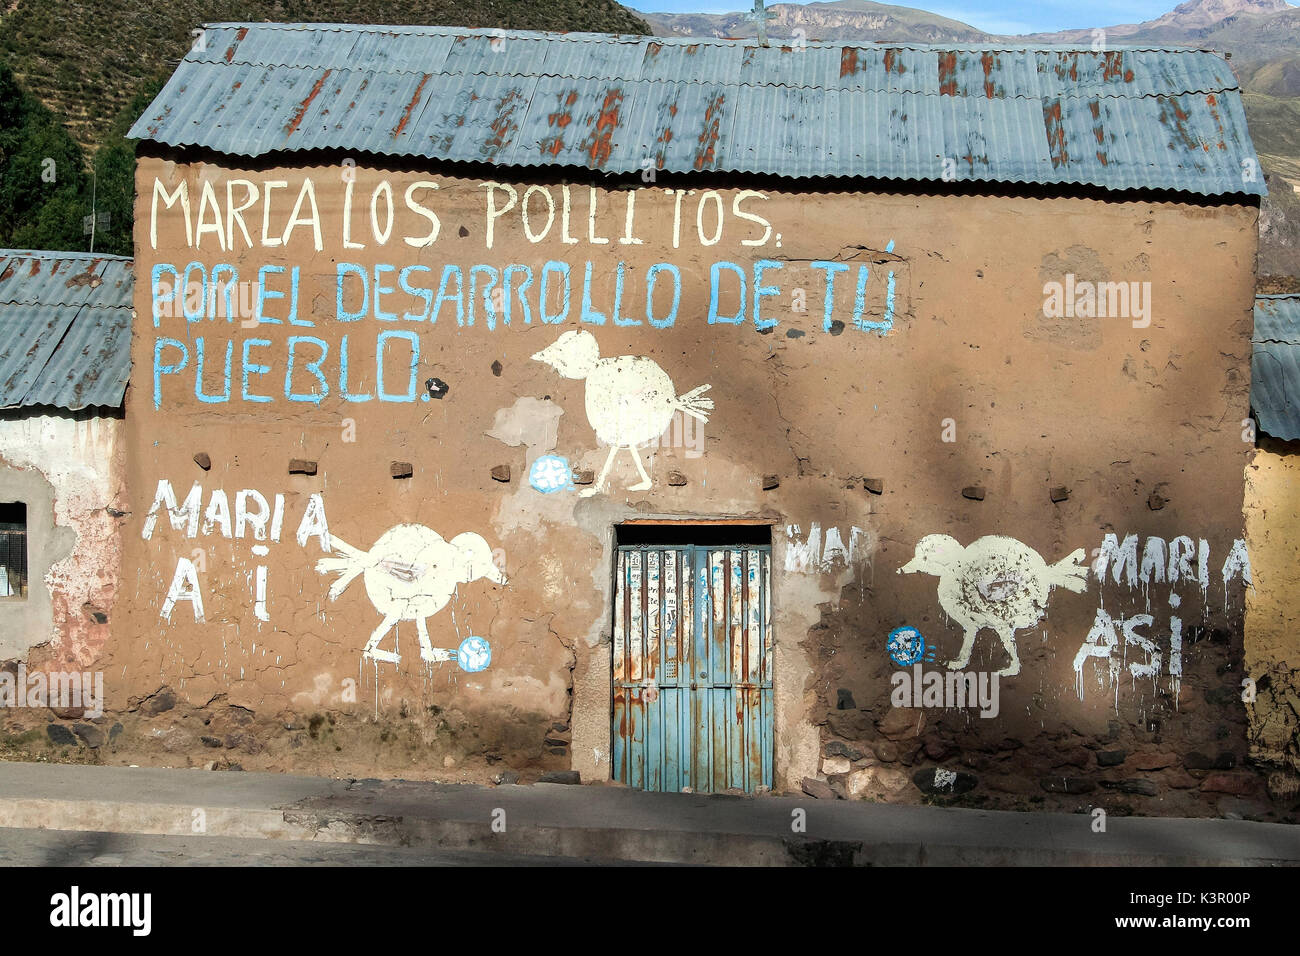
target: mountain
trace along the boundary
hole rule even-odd
[[[1300,8],[1291,6],[1284,0],[1189,0],[1156,19],[1134,24],[1103,26],[1108,43],[1119,45],[1150,43],[1196,45],[1232,53],[1236,56],[1251,59],[1270,59],[1297,51],[1300,40]],[[1093,28],[1086,28],[1028,35],[1024,39],[1049,43],[1091,43],[1094,37]]]
[[[837,0],[804,4],[775,4],[766,8],[777,16],[768,22],[768,35],[773,38],[795,38],[801,35],[808,40],[887,40],[929,43],[958,42],[980,42],[993,37],[967,24],[920,10],[860,0]],[[655,33],[662,36],[754,37],[757,29],[744,11],[722,14],[643,14]]]

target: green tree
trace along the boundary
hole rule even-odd
[[[0,246],[78,251],[87,247],[82,235],[82,218],[86,212],[85,193],[87,182],[82,151],[54,115],[19,86],[8,67],[0,63]]]
[[[95,187],[95,203],[98,213],[108,213],[108,228],[96,234],[96,249],[110,254],[134,256],[133,225],[135,190],[135,160],[136,142],[125,137],[134,122],[146,109],[163,86],[164,80],[159,78],[146,83],[120,113],[94,157]]]

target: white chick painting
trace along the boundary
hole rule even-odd
[[[584,497],[594,495],[602,489],[620,449],[627,449],[642,480],[628,487],[628,491],[642,491],[653,487],[637,447],[655,442],[668,428],[677,410],[706,423],[714,401],[702,395],[712,387],[706,384],[679,395],[667,373],[652,359],[630,355],[602,358],[595,337],[584,329],[565,332],[554,344],[532,355],[533,359],[550,365],[564,378],[585,380],[585,405],[589,421],[600,441],[610,446],[609,454],[594,485],[580,493]]]
[[[963,628],[963,643],[957,658],[947,663],[949,669],[962,669],[969,661],[977,634],[986,627],[996,632],[1011,661],[999,674],[1008,677],[1020,673],[1021,665],[1014,632],[1037,624],[1044,616],[1051,589],[1061,587],[1079,593],[1087,588],[1087,567],[1079,564],[1086,554],[1081,548],[1051,566],[1034,550],[1013,538],[993,535],[981,537],[965,547],[949,535],[931,534],[918,541],[913,559],[899,569],[898,574],[920,572],[938,576],[938,601],[949,617]]]
[[[369,551],[360,551],[331,534],[331,545],[341,556],[322,557],[315,566],[319,574],[339,574],[329,589],[330,600],[336,600],[357,576],[362,576],[369,599],[383,617],[366,644],[362,657],[375,661],[399,663],[398,652],[378,649],[379,642],[401,621],[415,621],[422,658],[427,664],[455,659],[455,652],[432,647],[426,619],[442,610],[459,586],[484,578],[503,586],[507,579],[494,563],[491,548],[480,535],[470,532],[461,533],[448,542],[432,529],[419,524],[401,524],[382,534]]]

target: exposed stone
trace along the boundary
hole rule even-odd
[[[549,747],[557,747],[562,748],[567,747],[569,742],[565,740],[548,736],[543,740],[543,745]]]
[[[538,779],[538,783],[547,783],[573,785],[581,785],[580,772],[575,770],[545,771]]]
[[[961,762],[966,766],[978,771],[982,771],[988,768],[991,762],[987,756],[973,751],[968,751],[961,754]]]
[[[559,733],[566,733],[569,729],[569,724],[562,722],[553,722],[551,725],[551,731]]]
[[[508,770],[500,772],[493,777],[493,782],[498,785],[513,785],[518,783],[519,779],[519,773]]]
[[[912,782],[924,793],[934,795],[959,795],[973,790],[978,782],[974,775],[963,771],[956,771],[943,768],[934,767],[917,770],[912,776]]]
[[[951,751],[949,744],[937,736],[932,735],[925,738],[923,748],[926,755],[929,759],[936,761],[941,761],[947,757]]]
[[[220,748],[224,745],[222,739],[218,737],[207,735],[201,735],[199,738],[200,742],[205,746],[211,748]]]
[[[1049,494],[1050,500],[1054,503],[1059,503],[1068,500],[1070,496],[1070,490],[1065,487],[1055,487],[1050,489]]]
[[[594,482],[595,474],[594,470],[582,470],[574,472],[574,485],[592,485]]]
[[[984,777],[986,789],[997,792],[1018,795],[1027,795],[1035,792],[1034,784],[1019,774],[997,777]]]
[[[770,474],[762,476],[761,484],[762,490],[773,490],[779,487],[780,484],[778,475]]]
[[[1199,785],[1199,781],[1188,773],[1179,769],[1171,769],[1162,774],[1161,780],[1168,787],[1181,790],[1194,789]]]
[[[1241,773],[1212,773],[1205,777],[1200,786],[1201,791],[1212,793],[1222,793],[1242,796],[1254,793],[1258,788],[1258,780],[1254,775]]]
[[[1177,761],[1177,755],[1170,753],[1157,753],[1147,752],[1137,754],[1132,758],[1131,765],[1138,770],[1147,771],[1155,771],[1172,767]]]
[[[77,739],[73,732],[63,725],[55,723],[47,724],[47,736],[52,743],[59,746],[73,746],[77,744]]]
[[[822,766],[823,773],[829,776],[836,774],[847,774],[851,769],[851,763],[848,758],[840,756],[831,756],[823,759]]]
[[[72,726],[73,733],[92,749],[97,749],[102,746],[105,740],[105,734],[103,730],[90,723],[77,723]]]
[[[225,747],[231,749],[240,749],[249,754],[255,754],[263,750],[260,742],[254,735],[242,732],[226,734],[223,742]]]
[[[503,364],[498,360],[494,360],[490,367],[492,374],[496,377],[500,377],[503,370]]]
[[[413,474],[413,466],[410,462],[396,461],[390,462],[390,474],[393,479],[404,479],[411,478]]]
[[[504,483],[508,483],[511,479],[511,469],[509,465],[503,464],[495,466],[491,469],[490,474],[493,480]]]
[[[667,476],[667,484],[672,487],[681,487],[687,485],[687,479],[685,475],[678,471],[670,471]]]
[[[985,499],[986,493],[985,489],[980,486],[968,486],[962,489],[961,493],[963,497],[972,500],[981,501]]]
[[[318,471],[318,463],[315,461],[300,459],[290,459],[288,467],[289,474],[294,474],[310,476],[316,475]]]
[[[857,797],[868,791],[874,778],[872,770],[868,768],[854,771],[848,775],[846,782],[846,789],[851,797]]]
[[[209,454],[200,451],[193,456],[194,461],[202,470],[207,471],[211,469],[211,460]]]
[[[1163,509],[1168,500],[1157,492],[1153,491],[1148,497],[1147,502],[1149,509],[1153,511],[1158,511]]]
[[[828,782],[811,777],[804,777],[802,781],[802,789],[804,793],[817,799],[833,800],[837,797]]]
[[[1196,751],[1185,753],[1182,760],[1184,768],[1190,771],[1207,771],[1213,768],[1213,759],[1204,754]]]
[[[913,739],[909,742],[904,742],[900,750],[900,762],[907,766],[911,766],[916,763],[923,749],[923,745],[920,739]]]
[[[1158,795],[1159,789],[1155,782],[1144,778],[1132,778],[1112,781],[1106,780],[1101,781],[1101,786],[1108,789],[1117,790],[1124,793],[1151,796]]]
[[[1183,756],[1183,766],[1190,771],[1232,770],[1236,765],[1236,759],[1235,754],[1228,752],[1221,752],[1213,759],[1202,753],[1193,751]]]
[[[1077,747],[1063,753],[1053,762],[1052,766],[1072,766],[1079,769],[1084,769],[1091,763],[1092,753],[1084,747]]]
[[[115,742],[118,737],[124,732],[124,726],[119,722],[115,722],[110,729],[108,736],[108,741],[110,745]]]
[[[836,710],[856,710],[857,706],[850,690],[842,688],[838,688],[837,693]]]
[[[1102,767],[1111,767],[1120,765],[1126,760],[1128,753],[1123,749],[1113,750],[1099,751],[1096,756],[1098,765]]]
[[[910,785],[910,780],[906,772],[886,767],[872,767],[854,771],[847,779],[847,787],[850,794],[857,797],[866,794],[897,795]]]
[[[876,729],[883,736],[892,740],[900,740],[918,737],[923,733],[927,722],[924,710],[917,708],[891,708],[882,719],[876,721]]]
[[[870,493],[874,495],[881,495],[883,492],[883,480],[878,478],[864,478],[864,488]]]
[[[142,702],[139,708],[142,713],[149,716],[153,716],[172,709],[176,704],[176,696],[170,687],[163,687],[153,695]]]
[[[1056,776],[1040,779],[1040,787],[1048,793],[1081,794],[1092,792],[1096,789],[1096,784],[1091,779],[1074,777]]]
[[[892,763],[898,760],[899,754],[897,745],[889,741],[878,741],[873,746],[873,751],[877,759],[884,763]]]
[[[840,740],[829,740],[824,747],[824,752],[830,756],[838,756],[846,758],[851,761],[861,760],[864,756],[864,752]]]
[[[826,724],[830,732],[835,736],[848,739],[859,739],[868,736],[871,726],[870,715],[860,710],[832,710],[827,713]]]

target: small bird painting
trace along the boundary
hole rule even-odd
[[[988,628],[996,632],[1010,658],[1010,664],[999,672],[1002,677],[1019,674],[1021,665],[1015,641],[1015,631],[1035,625],[1043,618],[1051,590],[1059,586],[1078,593],[1087,589],[1087,566],[1078,564],[1087,554],[1080,548],[1055,565],[1048,565],[1037,552],[1015,539],[1003,536],[983,536],[965,548],[949,535],[931,534],[919,540],[913,559],[899,569],[898,573],[922,572],[938,576],[938,599],[946,614],[963,628],[964,640],[958,656],[946,665],[951,670],[967,666],[978,631]]]
[[[712,386],[705,384],[679,396],[669,376],[657,363],[647,357],[625,356],[601,358],[595,337],[584,329],[565,332],[555,343],[533,355],[533,359],[549,364],[564,378],[586,380],[585,404],[589,421],[600,441],[610,446],[610,452],[595,484],[582,492],[582,496],[594,495],[603,487],[619,449],[628,449],[642,480],[627,489],[633,492],[650,489],[652,482],[637,451],[638,446],[654,442],[667,430],[675,413],[679,411],[707,423],[713,400],[702,396]]]
[[[398,652],[378,650],[379,643],[400,621],[415,620],[422,658],[427,664],[452,659],[452,652],[432,648],[426,619],[443,609],[459,586],[483,578],[504,586],[507,577],[495,565],[491,548],[481,536],[471,532],[461,533],[448,542],[432,529],[418,524],[401,524],[382,534],[369,551],[358,550],[331,534],[331,545],[342,555],[320,558],[315,566],[318,573],[339,575],[329,589],[330,600],[336,600],[356,577],[362,575],[369,598],[383,618],[366,645],[362,656],[375,661],[400,662]]]

